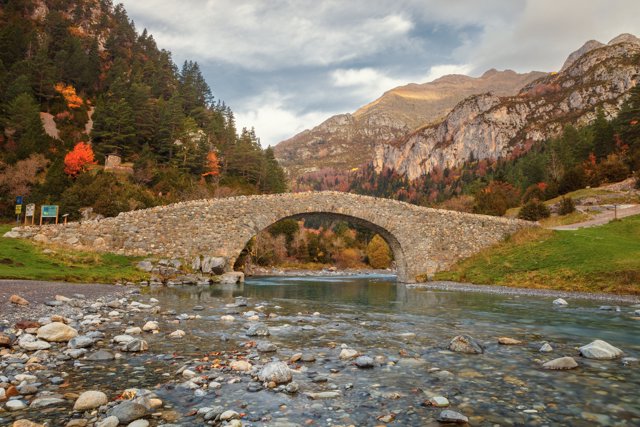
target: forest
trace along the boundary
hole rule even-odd
[[[0,210],[3,217],[12,217],[16,196],[24,196],[24,203],[55,204],[72,219],[79,217],[81,208],[91,208],[94,214],[111,217],[122,211],[189,199],[232,195],[282,192],[286,190],[286,177],[270,148],[263,149],[254,129],[236,129],[233,110],[221,100],[216,99],[197,62],[187,60],[179,67],[174,63],[171,53],[158,47],[152,35],[145,30],[139,34],[122,5],[114,6],[110,0],[68,2],[60,0],[10,0],[0,5],[0,189]],[[108,169],[103,166],[107,155],[117,155],[122,166]]]

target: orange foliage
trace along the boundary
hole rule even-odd
[[[64,172],[71,176],[76,176],[81,172],[86,171],[89,165],[96,164],[93,151],[90,145],[84,142],[80,142],[75,145],[74,149],[65,156],[64,163],[65,165]]]
[[[202,174],[203,177],[208,176],[218,176],[220,173],[220,167],[217,155],[215,152],[212,151],[207,154],[207,167],[208,171]]]
[[[63,83],[59,83],[55,85],[55,90],[63,96],[67,104],[68,108],[75,109],[81,108],[84,102],[82,98],[77,95],[75,88],[71,85],[66,85]]]

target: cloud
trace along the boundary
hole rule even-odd
[[[591,38],[606,42],[623,31],[640,35],[640,1],[634,0],[448,0],[349,0],[269,0],[123,0],[128,12],[140,28],[147,27],[160,47],[171,50],[176,61],[191,59],[199,62],[216,95],[232,106],[240,123],[246,126],[254,125],[265,146],[293,136],[298,131],[315,126],[333,114],[353,111],[396,86],[411,82],[422,83],[452,73],[478,75],[490,68],[511,69],[522,72],[534,70],[549,71],[559,69],[568,55]]]

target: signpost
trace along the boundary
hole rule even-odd
[[[35,204],[31,203],[26,205],[25,219],[24,222],[25,226],[27,224],[27,220],[30,216],[31,218],[31,225],[35,224],[34,223],[35,217]]]
[[[40,225],[42,225],[43,218],[55,218],[55,224],[58,224],[58,206],[56,205],[41,205],[41,210]]]
[[[23,196],[17,196],[16,199],[16,205],[15,209],[16,219],[17,223],[20,224],[20,217],[22,212]]]

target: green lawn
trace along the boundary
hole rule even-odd
[[[73,282],[86,282],[113,283],[119,280],[141,280],[145,279],[145,274],[134,267],[140,258],[135,258],[112,254],[100,254],[88,252],[79,252],[53,248],[51,253],[44,253],[45,248],[30,241],[1,237],[5,233],[11,229],[12,225],[0,225],[0,279],[9,279],[57,280]]]
[[[523,230],[506,241],[457,264],[450,271],[438,273],[435,280],[450,280],[483,284],[494,284],[519,287],[552,289],[574,291],[605,292],[625,294],[640,294],[640,216],[633,216],[598,227],[569,231],[553,231],[541,229]]]

